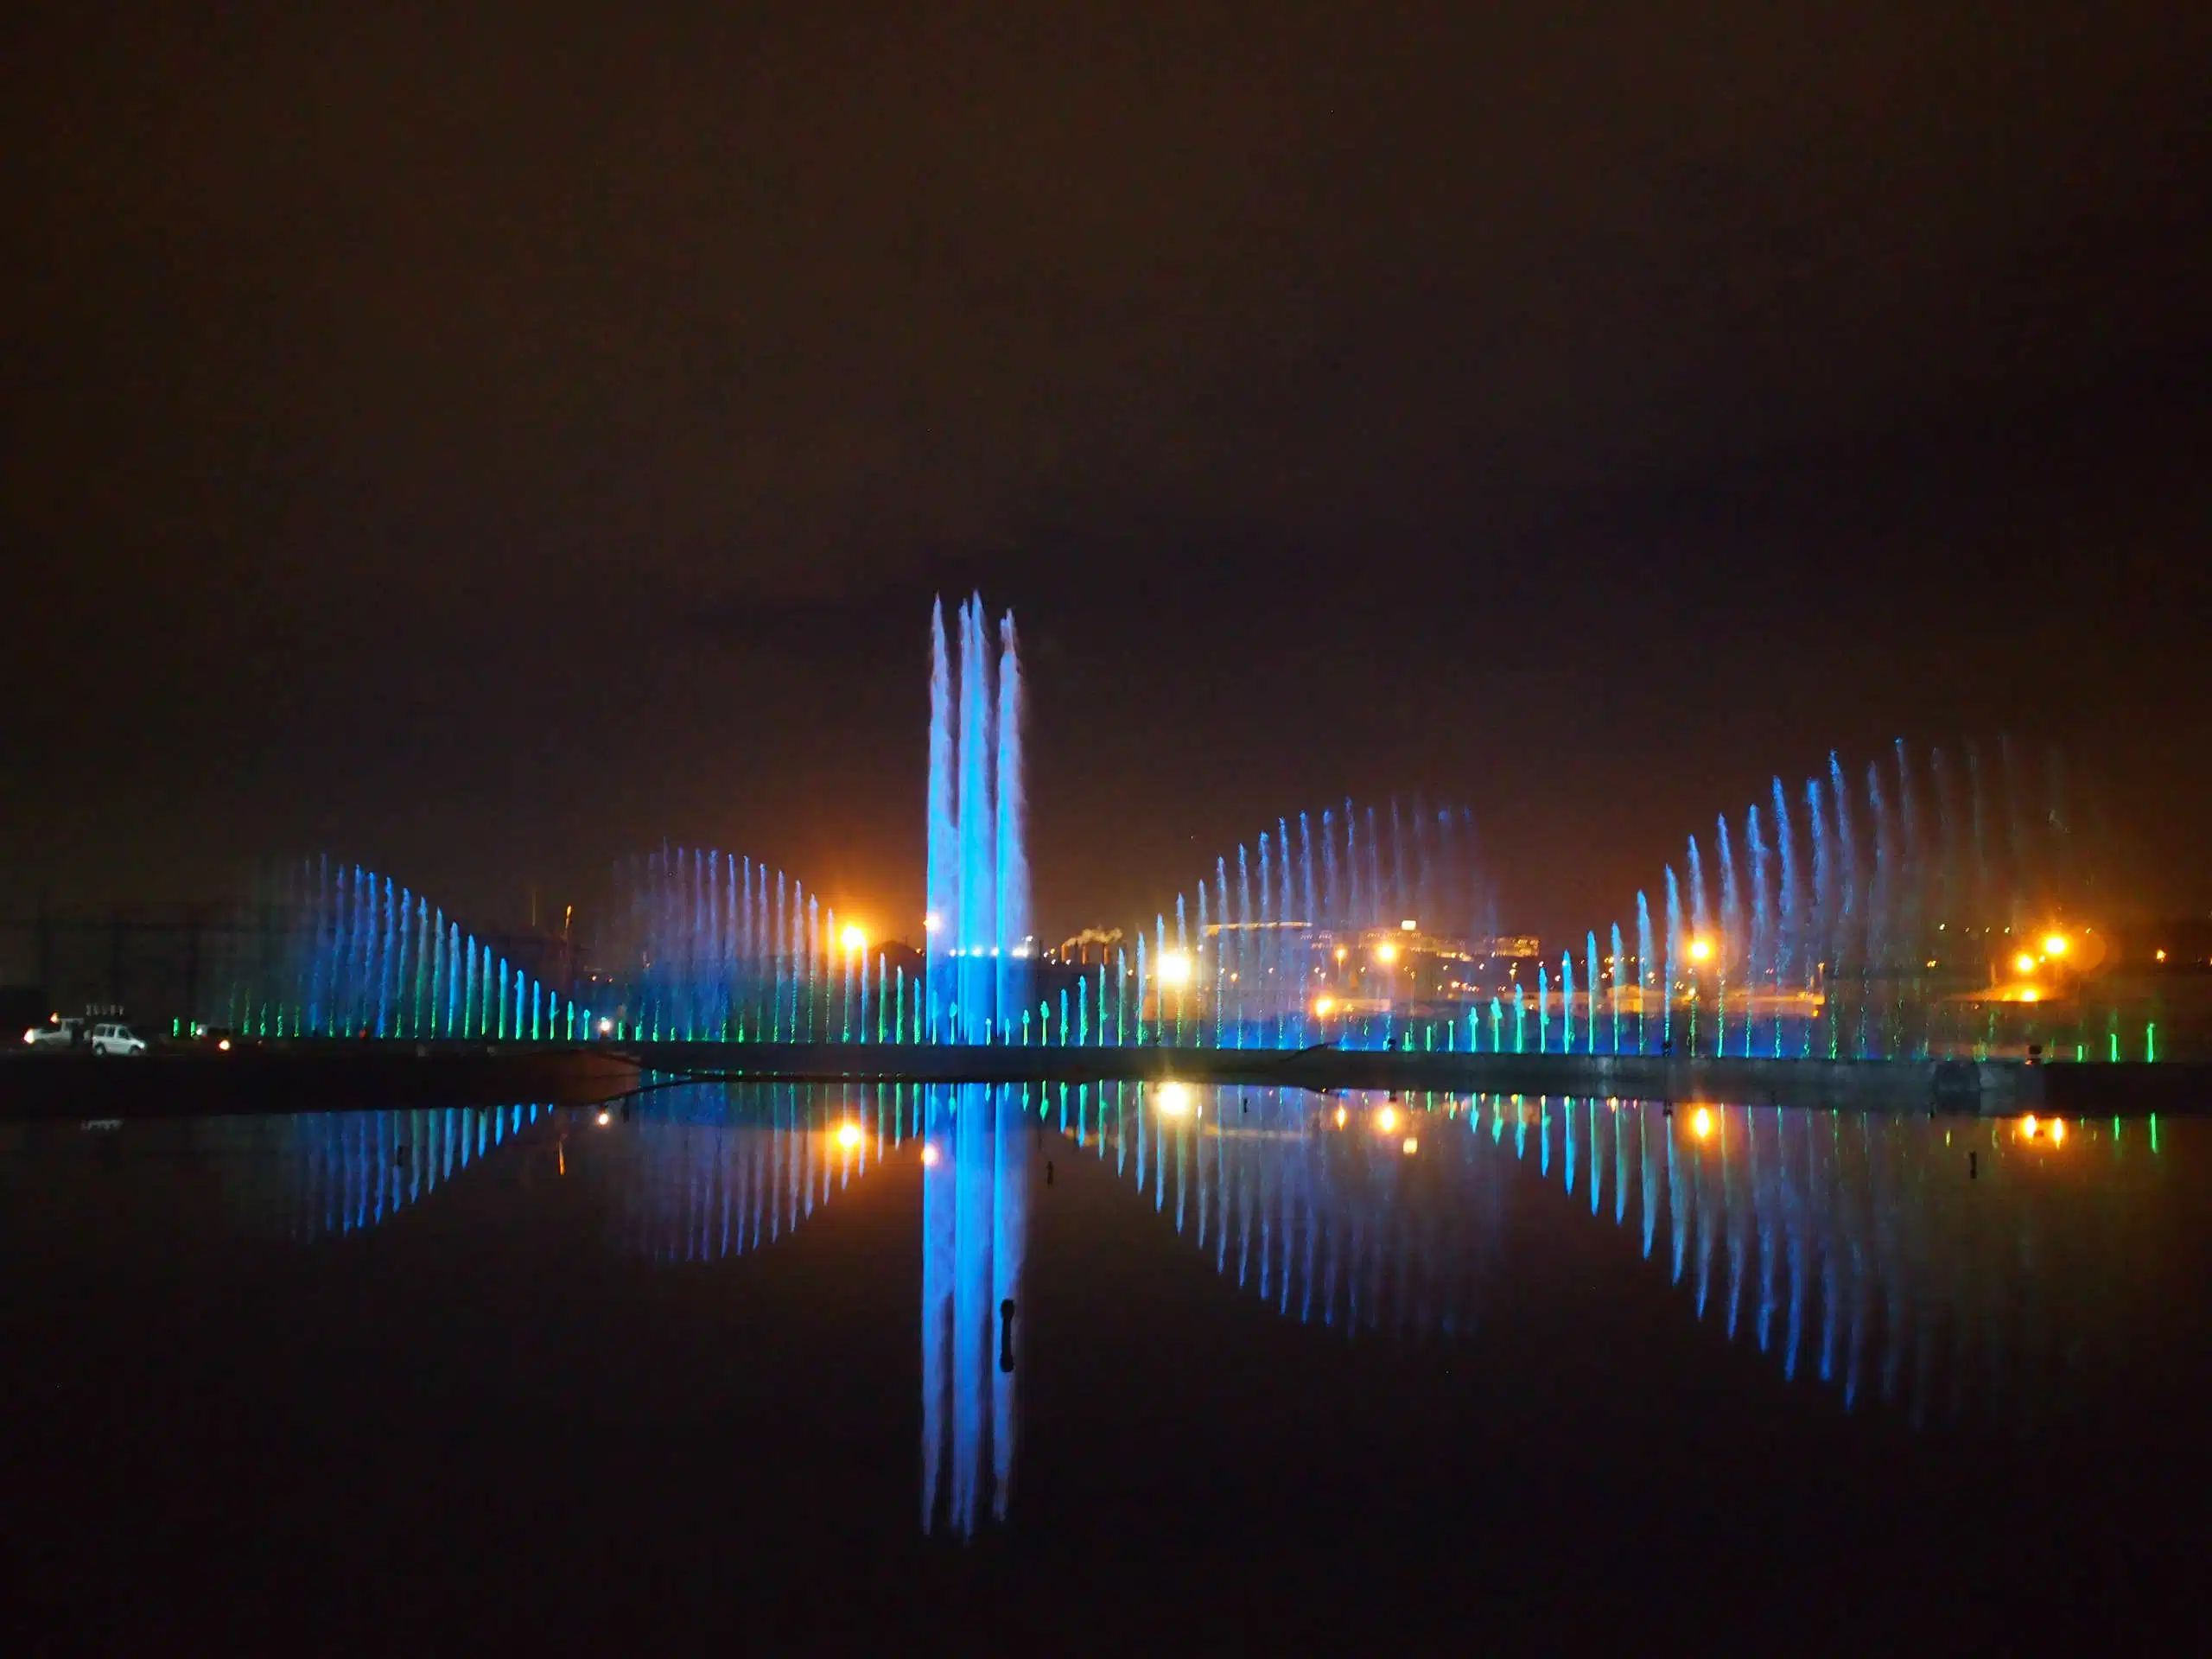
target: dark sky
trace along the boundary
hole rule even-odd
[[[1605,921],[1713,814],[1843,752],[2011,732],[2100,778],[2133,866],[2159,903],[2212,905],[2206,618],[2212,615],[2212,10],[2181,5],[1064,6],[588,6],[11,7],[1,33],[0,175],[8,201],[0,292],[0,527],[9,554],[0,910],[35,898],[219,893],[251,855],[325,847],[391,871],[486,921],[596,890],[613,855],[668,838],[764,855],[893,931],[918,907],[927,595],[974,584],[1018,611],[1030,649],[1034,863],[1046,928],[1147,913],[1281,812],[1393,790],[1472,802],[1497,848],[1509,917],[1549,931]]]

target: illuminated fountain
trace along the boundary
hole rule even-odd
[[[2042,1040],[2053,1058],[2151,1058],[2151,1032],[2121,1033],[2115,1014],[2088,1006],[2084,978],[2107,954],[2095,926],[2072,920],[2097,889],[2075,835],[2056,761],[2038,780],[2002,746],[1991,779],[1977,749],[1967,747],[1963,773],[1940,748],[1917,766],[1901,741],[1853,786],[1839,757],[1802,785],[1800,812],[1777,778],[1765,813],[1755,804],[1743,818],[1744,867],[1725,816],[1714,826],[1719,902],[1716,915],[1698,838],[1688,841],[1688,922],[1675,901],[1678,876],[1669,864],[1668,951],[1656,958],[1647,943],[1611,992],[1660,1011],[1662,1039],[1680,1052],[1781,1058],[1902,1058],[1985,1052]]]
[[[1233,1048],[1336,1046],[1477,1053],[1657,1054],[1841,1059],[1974,1058],[2041,1045],[2050,1058],[2154,1058],[2156,1029],[2088,1006],[2082,993],[2107,948],[2093,925],[2069,922],[2095,891],[2070,823],[2055,764],[2031,810],[2029,772],[2004,748],[1990,769],[1969,747],[1962,777],[1941,750],[1916,766],[1902,742],[1854,788],[1836,757],[1794,798],[1778,779],[1735,828],[1724,815],[1709,845],[1691,836],[1681,872],[1667,864],[1656,898],[1636,894],[1632,951],[1616,921],[1603,957],[1592,927],[1575,952],[1511,959],[1497,934],[1495,892],[1480,869],[1468,814],[1344,809],[1283,820],[1217,861],[1212,880],[1175,899],[1173,938],[1165,911],[1137,935],[1134,972],[1119,961],[1081,985],[1077,1039]]]
[[[941,601],[932,613],[927,807],[925,1032],[928,1040],[985,1043],[1027,1040],[1029,1024],[1030,885],[1025,836],[1020,727],[1021,682],[1012,614],[1001,618],[995,655],[987,616],[979,595],[960,607],[957,668],[948,648]]]
[[[1034,952],[1025,821],[1022,674],[1011,614],[993,620],[972,596],[948,627],[942,601],[931,613],[924,940],[912,972],[785,873],[740,853],[667,846],[618,870],[616,917],[604,940],[613,979],[598,1022],[386,878],[327,861],[288,868],[255,901],[266,923],[233,973],[227,1021],[257,1034],[798,1045],[857,1043],[1279,1050],[1320,1046],[1459,1054],[1842,1059],[2156,1058],[2158,1005],[2144,995],[2127,1021],[2094,988],[2108,943],[2090,918],[2099,884],[2082,854],[2059,770],[2021,765],[2008,747],[1915,760],[1902,742],[1855,774],[1836,756],[1795,791],[1776,777],[1764,798],[1692,836],[1625,917],[1552,950],[1498,932],[1499,903],[1467,810],[1343,803],[1264,824],[1097,962],[1055,965],[1046,985]]]
[[[1150,950],[1141,929],[1134,986],[1103,971],[1096,981],[1098,1027],[1140,1042],[1232,1048],[1301,1047],[1326,1041],[1357,1047],[1392,1046],[1407,1023],[1403,1006],[1471,996],[1497,927],[1497,893],[1482,869],[1471,812],[1390,804],[1385,816],[1347,799],[1339,805],[1278,820],[1236,851],[1217,859],[1212,881],[1176,898],[1172,941],[1165,912],[1154,918]],[[1430,984],[1415,974],[1416,957],[1432,968]]]
[[[753,1044],[1047,1042],[1047,1013],[1027,1005],[1032,964],[1021,758],[1021,677],[1010,613],[992,631],[979,597],[959,607],[957,645],[948,644],[942,604],[932,613],[926,848],[928,910],[921,973],[911,976],[793,877],[748,855],[714,849],[665,848],[618,868],[619,922],[610,954],[623,983],[609,1012],[618,1039]]]
[[[623,921],[613,950],[628,981],[613,1015],[619,1036],[658,1040],[794,1043],[906,1041],[918,1034],[920,989],[879,950],[871,960],[866,937],[786,874],[746,856],[714,849],[665,849],[618,870]]]
[[[448,921],[442,910],[385,875],[325,858],[276,866],[257,878],[227,972],[227,989],[218,1017],[234,1029],[257,1037],[359,1036],[412,1039],[577,1040],[590,1032],[591,1014]]]

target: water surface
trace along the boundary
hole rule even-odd
[[[1062,1643],[1649,1640],[1712,1631],[1821,1647],[1894,1633],[1955,1645],[2061,1632],[2151,1637],[2203,1611],[2191,1514],[2206,1472],[2206,1139],[2198,1122],[2005,1122],[1557,1100],[1109,1088],[1100,1091],[683,1087],[611,1109],[362,1113],[0,1129],[0,1421],[9,1594],[47,1642],[285,1641],[310,1647],[715,1637],[830,1643],[891,1627]]]

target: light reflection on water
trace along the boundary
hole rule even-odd
[[[1018,1434],[1016,1366],[1035,1117],[1022,1090],[971,1084],[922,1088],[779,1085],[747,1090],[690,1086],[640,1099],[607,1145],[612,1154],[590,1160],[591,1179],[612,1188],[615,1236],[623,1247],[665,1263],[711,1261],[768,1246],[797,1230],[914,1137],[923,1141],[920,1329],[923,1527],[969,1535],[985,1513],[1003,1521],[1011,1496]]]
[[[87,1179],[103,1183],[128,1202],[150,1194],[150,1181],[183,1164],[200,1174],[194,1195],[199,1207],[212,1208],[226,1228],[252,1236],[273,1233],[304,1244],[378,1228],[506,1151],[554,1114],[551,1106],[396,1109],[277,1116],[0,1126],[0,1191],[22,1204],[41,1193],[50,1202]]]
[[[925,1530],[945,1525],[964,1537],[974,1531],[986,1503],[994,1519],[1005,1520],[1012,1492],[1018,1430],[1015,1393],[1027,1236],[1033,1119],[1014,1089],[961,1085],[926,1091],[923,1128],[938,1155],[924,1165],[924,1228],[921,1313],[923,1421],[921,1515]]]
[[[2142,1313],[2141,1268],[2156,1255],[2175,1166],[2154,1123],[1924,1118],[1719,1105],[1555,1098],[1347,1094],[1330,1102],[1298,1090],[1205,1089],[1165,1113],[1139,1089],[1109,1086],[1069,1103],[1071,1129],[1190,1240],[1217,1271],[1286,1317],[1343,1332],[1420,1340],[1464,1338],[1478,1329],[1502,1275],[1542,1274],[1546,1264],[1521,1254],[1538,1204],[1612,1227],[1677,1288],[1694,1319],[1767,1356],[1786,1379],[1816,1376],[1850,1410],[1871,1394],[1919,1425],[1968,1413],[2024,1429],[2124,1337],[2126,1319]]]
[[[1281,1318],[1346,1339],[1465,1346],[1480,1343],[1516,1294],[1555,1290],[1560,1241],[1592,1228],[1627,1271],[1678,1303],[1683,1325],[1757,1351],[1783,1383],[1817,1383],[1843,1411],[1874,1407],[1915,1427],[1964,1419],[2031,1433],[2106,1370],[2124,1364],[2161,1308],[2158,1263],[2184,1212],[2195,1125],[1927,1118],[1624,1101],[1109,1086],[692,1086],[645,1096],[599,1114],[524,1106],[135,1123],[109,1131],[61,1124],[0,1128],[0,1197],[19,1210],[77,1189],[128,1205],[141,1189],[117,1185],[134,1164],[191,1166],[190,1217],[313,1249],[375,1230],[502,1171],[578,1176],[601,1197],[607,1238],[620,1253],[678,1270],[769,1249],[903,1156],[920,1183],[921,1521],[961,1537],[1009,1516],[1014,1488],[1031,1218],[1042,1196],[1035,1139],[1095,1160],[1215,1274]]]
[[[787,1236],[899,1147],[909,1132],[910,1091],[860,1087],[781,1085],[726,1095],[722,1089],[691,1085],[640,1096],[615,1112],[620,1132],[599,1137],[581,1168],[609,1197],[612,1235],[621,1248],[664,1263],[709,1262],[761,1249]]]

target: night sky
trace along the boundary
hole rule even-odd
[[[521,920],[529,896],[595,905],[613,857],[669,840],[765,856],[892,934],[919,912],[928,596],[979,586],[1024,629],[1039,931],[1149,917],[1239,838],[1348,793],[1471,802],[1493,844],[1508,922],[1554,935],[1623,916],[1687,835],[1841,752],[2011,734],[2096,779],[2145,900],[2210,906],[2212,609],[2212,9],[2110,4],[1484,7],[508,6],[9,7],[0,115],[0,533],[7,550],[0,912],[37,900],[213,896],[253,855],[326,848],[394,874],[481,925]]]

